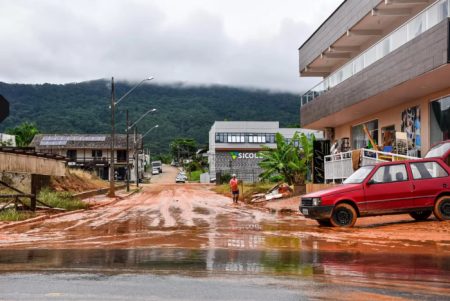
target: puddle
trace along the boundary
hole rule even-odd
[[[358,252],[325,252],[317,250],[307,251],[302,250],[298,251],[264,250],[266,251],[226,249],[201,250],[170,248],[159,248],[155,249],[92,249],[68,250],[64,249],[50,250],[40,249],[18,250],[0,250],[0,272],[35,271],[72,271],[97,272],[106,271],[114,273],[134,272],[171,272],[185,274],[193,273],[210,274],[234,273],[245,274],[312,276],[335,276],[356,277],[370,279],[397,279],[415,281],[442,281],[450,284],[450,256],[444,256],[401,254],[365,254]]]

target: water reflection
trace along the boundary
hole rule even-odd
[[[173,249],[162,249],[76,250],[0,250],[0,272],[30,271],[52,271],[56,270],[67,271],[99,272],[106,271],[114,273],[133,272],[155,272],[192,273],[197,272],[209,274],[234,273],[251,274],[274,274],[308,276],[320,275],[361,277],[369,279],[393,279],[419,281],[437,281],[450,284],[450,261],[448,256],[419,255],[411,254],[365,254],[357,252],[326,252],[312,249],[295,251],[263,250],[215,249],[207,250]]]

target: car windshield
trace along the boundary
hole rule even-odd
[[[364,180],[372,170],[373,170],[374,166],[363,166],[352,174],[352,175],[343,182],[345,184],[359,184],[363,182]]]
[[[450,150],[450,143],[444,143],[437,145],[431,149],[430,150],[425,157],[426,158],[443,157],[444,154]]]

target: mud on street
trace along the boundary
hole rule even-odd
[[[242,275],[295,277],[290,279],[305,280],[306,284],[297,283],[308,296],[328,299],[338,299],[342,297],[334,294],[337,289],[346,291],[345,300],[353,294],[366,299],[385,297],[389,300],[418,299],[446,299],[450,294],[450,222],[439,222],[435,220],[416,222],[406,215],[378,217],[360,219],[353,229],[324,228],[298,214],[275,214],[263,208],[240,204],[234,207],[230,198],[216,194],[209,185],[197,184],[174,184],[177,169],[166,167],[163,174],[152,179],[152,184],[144,184],[141,192],[99,208],[64,215],[40,221],[22,223],[16,226],[0,227],[0,272],[39,271],[130,272],[150,271],[157,273],[224,275],[236,273]],[[312,284],[330,284],[319,291],[314,290]]]

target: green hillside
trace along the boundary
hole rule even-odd
[[[205,146],[208,142],[208,131],[215,120],[245,120],[280,121],[281,127],[299,123],[299,98],[296,94],[277,93],[261,90],[251,90],[220,86],[194,87],[146,84],[140,87],[127,97],[117,108],[118,112],[116,117],[118,134],[125,131],[125,110],[129,109],[131,120],[135,120],[149,108],[158,108],[157,112],[147,117],[138,124],[141,134],[157,123],[161,126],[152,132],[145,138],[145,143],[154,153],[167,152],[170,142],[177,137],[192,137]],[[10,101],[10,116],[0,126],[0,132],[26,121],[35,122],[42,133],[110,133],[110,82],[102,80],[94,81],[61,85],[49,84],[36,85],[0,83],[0,93]],[[116,86],[117,99],[128,91],[133,85],[119,82]]]

